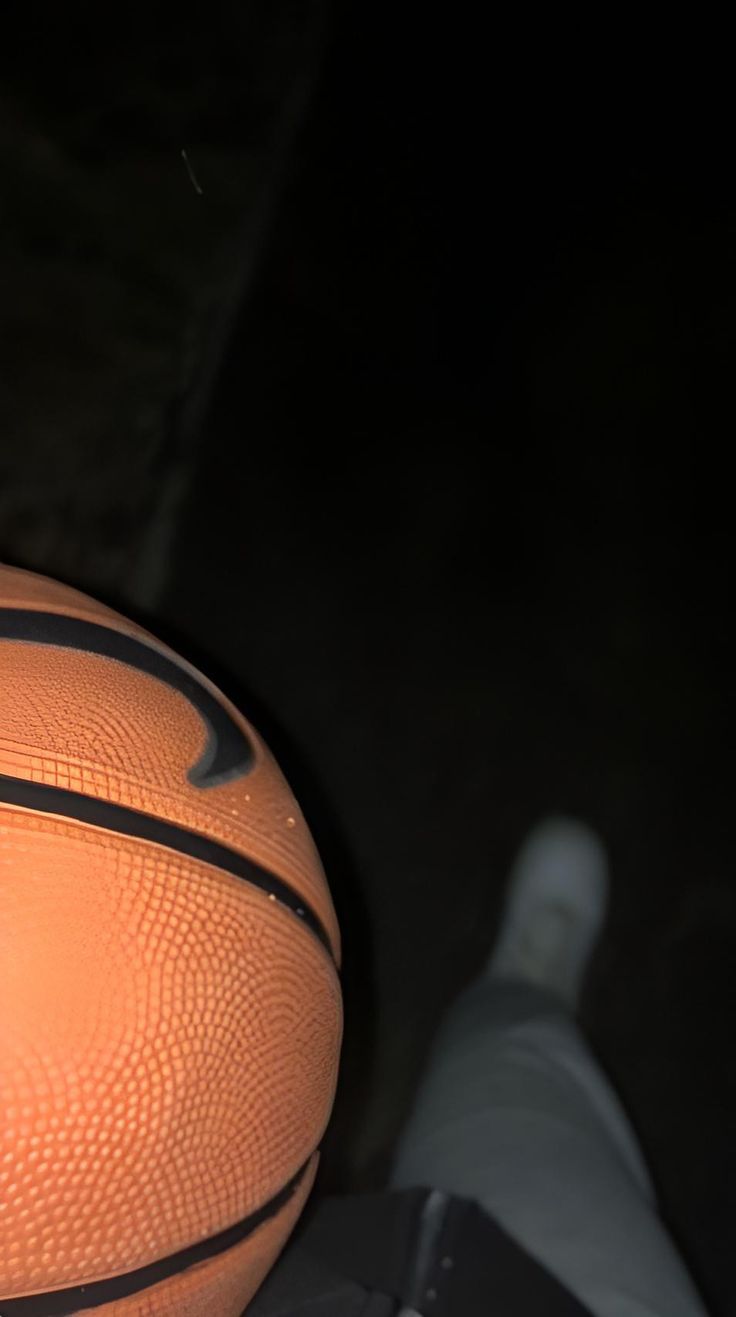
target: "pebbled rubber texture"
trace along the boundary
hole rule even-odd
[[[106,655],[0,637],[0,775],[90,795],[165,820],[227,846],[272,873],[314,911],[328,934],[328,950],[296,913],[266,891],[205,861],[161,845],[39,810],[0,804],[0,1312],[29,1295],[62,1298],[60,1291],[124,1276],[214,1236],[263,1207],[307,1164],[307,1171],[286,1203],[242,1241],[139,1292],[75,1309],[130,1317],[237,1317],[259,1285],[293,1228],[315,1175],[317,1149],[334,1099],[342,1026],[339,934],[324,874],[301,812],[272,757],[249,724],[201,674],[196,674],[244,731],[254,752],[247,773],[202,790],[186,774],[201,756],[211,731],[182,691]],[[145,631],[57,583],[0,567],[0,608],[58,610],[157,644]]]

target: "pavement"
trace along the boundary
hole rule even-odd
[[[732,427],[730,327],[736,310],[733,216],[727,177],[710,165],[703,138],[626,133],[533,98],[508,126],[512,73],[457,79],[448,98],[436,71],[451,61],[448,32],[387,20],[380,6],[333,29],[325,71],[324,6],[212,8],[206,25],[122,43],[106,67],[79,54],[85,95],[71,95],[52,31],[4,42],[0,139],[4,370],[0,375],[0,558],[66,579],[145,622],[217,680],[265,735],[293,784],[323,854],[345,936],[346,1039],[341,1083],[319,1183],[326,1190],[380,1185],[443,1009],[483,963],[499,922],[505,876],[527,829],[546,811],[578,815],[598,830],[611,857],[611,915],[583,997],[583,1026],[630,1112],[652,1167],[667,1220],[716,1315],[734,1311],[729,1228],[734,1216],[735,1074],[727,1042],[736,923],[731,815],[732,659],[728,638],[732,507],[714,443]],[[249,77],[232,55],[247,50]]]

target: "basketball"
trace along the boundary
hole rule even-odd
[[[202,673],[142,628],[87,596],[48,578],[0,565],[0,1314],[4,1317],[53,1317],[89,1311],[104,1317],[239,1317],[280,1253],[309,1195],[334,1097],[342,1032],[339,931],[324,872],[301,810],[273,757],[249,722]]]

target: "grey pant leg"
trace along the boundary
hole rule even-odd
[[[429,1186],[479,1201],[503,1227],[599,1317],[703,1317],[705,1310],[657,1212],[655,1195],[643,1158],[623,1109],[588,1050],[573,1020],[551,994],[531,986],[479,980],[454,1005],[441,1028],[411,1117],[401,1139],[392,1176],[392,1187]]]

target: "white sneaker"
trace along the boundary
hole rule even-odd
[[[578,1008],[582,981],[607,913],[609,881],[607,860],[603,846],[595,831],[573,819],[551,817],[541,822],[525,839],[511,872],[507,894],[505,911],[499,934],[485,971],[488,977],[521,980],[546,988],[562,998],[573,1014]]]

